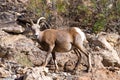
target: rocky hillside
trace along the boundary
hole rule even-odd
[[[37,41],[34,39],[32,31],[29,27],[26,26],[26,23],[29,23],[30,18],[36,21],[35,16],[30,16],[34,14],[27,10],[26,5],[27,0],[0,0],[0,80],[120,80],[120,35],[117,33],[110,32],[112,33],[105,32],[101,32],[97,34],[91,33],[86,33],[87,39],[89,44],[87,45],[90,45],[85,47],[90,51],[92,59],[92,66],[93,68],[91,72],[87,73],[86,70],[88,64],[85,55],[82,55],[81,60],[82,58],[82,62],[78,70],[75,75],[73,72],[72,72],[77,62],[78,58],[74,52],[75,51],[73,51],[66,53],[57,53],[56,55],[59,68],[59,72],[57,73],[54,72],[55,67],[52,58],[49,59],[49,62],[46,68],[42,67],[38,67],[44,62],[46,56],[46,52],[39,49],[39,45]],[[84,30],[84,31],[89,32],[89,31]]]

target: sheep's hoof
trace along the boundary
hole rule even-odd
[[[54,73],[58,73],[59,71],[58,70],[54,70]]]
[[[92,68],[88,68],[86,71],[87,73],[88,71],[88,73],[92,71]]]
[[[44,63],[40,66],[45,67],[46,67],[46,64]]]
[[[74,75],[79,74],[79,71],[75,70],[73,70],[71,74]]]
[[[58,71],[56,70],[53,72],[58,73]]]

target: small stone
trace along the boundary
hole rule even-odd
[[[0,77],[8,77],[12,74],[11,73],[3,68],[0,68]]]
[[[78,79],[76,80],[91,80],[91,78],[90,77],[82,76],[83,77],[78,77]]]

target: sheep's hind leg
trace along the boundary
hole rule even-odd
[[[58,72],[58,68],[59,69],[57,64],[55,52],[52,52],[52,57],[54,62],[55,68],[55,72]]]
[[[83,45],[79,45],[78,47],[82,53],[83,52],[85,54],[88,60],[88,67],[87,71],[90,72],[92,69],[91,60],[91,56],[89,52],[87,51]]]
[[[74,70],[77,70],[79,65],[81,62],[81,56],[80,51],[76,48],[75,47],[74,51],[78,57],[78,60],[75,66]]]

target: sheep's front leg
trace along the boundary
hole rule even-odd
[[[49,57],[50,59],[50,53],[52,52],[48,52],[46,57],[45,60],[46,61],[42,64],[43,68],[44,66],[45,68],[48,63]]]
[[[58,65],[57,64],[55,52],[52,52],[52,55],[55,66],[55,72],[58,72]]]
[[[49,57],[50,59],[50,54],[52,51],[54,47],[55,46],[49,46],[49,51],[48,49],[47,55],[45,59],[45,61],[42,65],[43,67],[47,67],[46,66],[48,63]]]

